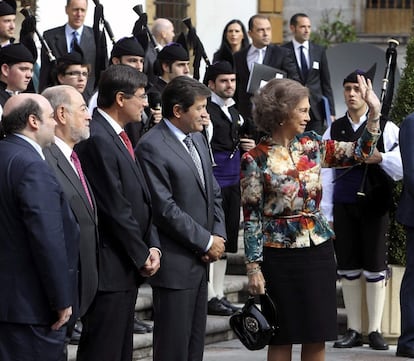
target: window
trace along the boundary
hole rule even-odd
[[[166,18],[172,21],[174,25],[175,34],[177,35],[182,32],[186,32],[187,30],[186,26],[183,24],[182,20],[188,16],[187,11],[189,4],[186,0],[166,0],[160,1],[156,0],[154,3],[156,7],[156,11],[155,18]]]
[[[367,0],[367,8],[378,9],[408,9],[412,8],[412,4],[413,0]]]

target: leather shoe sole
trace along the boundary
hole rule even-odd
[[[354,347],[361,346],[363,345],[362,334],[357,332],[357,331],[350,329],[348,329],[344,336],[339,340],[334,343],[333,347],[336,348],[350,348]]]

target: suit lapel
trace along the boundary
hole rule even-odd
[[[185,162],[192,171],[196,179],[198,184],[204,195],[206,194],[203,184],[202,184],[196,167],[189,153],[180,142],[176,137],[170,130],[163,120],[159,126],[162,126],[162,129],[164,136],[165,143]],[[198,142],[194,141],[195,146],[199,154],[202,164],[203,170],[205,177],[206,189],[208,186],[206,174],[206,162],[200,149]]]
[[[272,50],[271,45],[268,45],[266,49],[265,55],[263,59],[263,64],[266,65],[270,65],[271,61],[270,60],[272,57]]]
[[[298,60],[296,56],[295,48],[294,47],[293,42],[290,42],[288,45],[289,48],[291,52],[292,53],[296,68],[297,72],[299,75],[302,81],[302,84],[304,84],[304,81],[302,77],[302,73],[300,68],[298,64]]]
[[[64,25],[57,30],[57,31],[54,36],[54,40],[55,46],[58,50],[58,54],[62,55],[67,53],[68,51],[66,40],[65,29]]]
[[[94,203],[93,195],[89,183],[87,182],[88,189],[92,199],[94,206],[93,210],[91,206],[81,182],[78,176],[75,171],[70,164],[58,147],[54,143],[50,147],[50,151],[52,155],[56,160],[57,166],[62,172],[73,186],[80,196],[92,219],[96,220],[95,219],[94,209],[97,209]]]
[[[118,148],[125,160],[131,167],[134,173],[138,179],[142,187],[146,199],[150,204],[150,195],[141,167],[137,161],[132,158],[126,147],[114,130],[102,115],[97,112],[96,120],[101,124],[110,137],[111,137],[116,148]]]

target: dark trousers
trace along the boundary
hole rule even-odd
[[[336,236],[334,244],[338,267],[338,270],[346,270],[361,269],[372,272],[380,272],[387,269],[387,237],[389,222],[389,218],[388,213],[382,216],[374,216],[367,214],[361,207],[356,204],[335,203],[333,211],[334,217],[334,229]]]
[[[225,246],[226,248],[226,252],[236,253],[238,250],[238,239],[240,220],[240,209],[241,205],[240,196],[240,184],[236,183],[238,184],[222,188],[221,187],[222,199],[222,205],[225,216],[225,220],[227,239]]]
[[[203,357],[204,343],[206,325],[207,303],[207,282],[205,274],[197,288],[180,290],[156,287],[153,287],[154,321],[154,326],[153,361],[202,361]]]
[[[54,331],[48,326],[38,326],[23,324],[5,323],[0,321],[0,361],[55,361],[61,359],[64,348],[64,344],[66,333],[66,326],[61,327],[58,331]]]
[[[135,306],[137,294],[137,289],[120,292],[98,292],[93,303],[85,315],[81,318],[83,326],[81,337],[78,348],[77,357],[77,361],[131,361],[133,349],[133,325]]]
[[[414,228],[406,227],[407,240],[406,241],[406,266],[400,289],[401,326],[401,335],[398,340],[398,346],[405,348],[414,349]]]

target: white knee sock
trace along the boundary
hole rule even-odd
[[[220,299],[225,296],[224,295],[224,279],[226,271],[227,263],[227,259],[221,259],[215,262],[214,263],[214,269],[213,282],[217,297]]]
[[[385,279],[377,282],[366,282],[366,297],[368,313],[368,333],[375,331],[381,332],[381,324],[385,299],[386,288],[385,287]]]
[[[214,278],[215,267],[215,263],[210,263],[209,268],[209,272],[208,291],[208,300],[210,300],[215,297],[217,297],[217,294],[215,289]]]
[[[361,314],[362,292],[362,282],[360,278],[353,280],[349,280],[345,278],[342,278],[342,289],[343,297],[347,315],[348,328],[352,329],[360,333],[362,328],[361,323]]]

